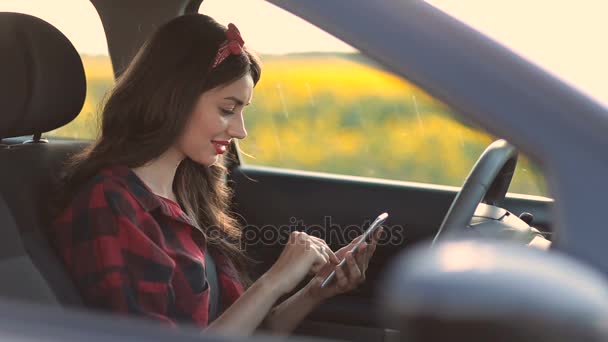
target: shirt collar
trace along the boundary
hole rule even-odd
[[[122,178],[124,181],[127,188],[144,210],[148,212],[151,212],[160,208],[161,212],[165,215],[190,225],[196,227],[193,221],[182,211],[178,213],[170,208],[168,203],[167,203],[154,193],[152,191],[129,167],[122,165],[115,165],[107,169],[107,172],[112,176]],[[176,203],[174,204],[178,206],[180,206]]]
[[[163,206],[162,200],[156,195],[152,191],[129,167],[122,165],[116,165],[106,168],[102,173],[104,175],[119,178],[122,182],[144,210],[150,212],[158,208]]]

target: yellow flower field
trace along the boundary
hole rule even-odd
[[[254,95],[253,103],[245,115],[249,137],[240,143],[244,163],[322,172],[460,186],[477,158],[492,138],[457,121],[455,113],[413,85],[367,62],[357,55],[344,54],[328,55],[311,55],[263,56],[263,73]],[[97,117],[98,107],[113,81],[109,58],[83,56],[88,82],[87,100],[79,117],[68,125],[50,133],[50,136],[93,139],[98,129]],[[524,158],[520,157],[519,165],[510,191],[528,194],[544,194],[546,190],[539,172]]]

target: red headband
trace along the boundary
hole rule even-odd
[[[244,44],[244,42],[237,27],[231,23],[228,25],[228,29],[225,34],[227,40],[221,44],[216,55],[213,63],[211,69],[216,67],[223,62],[226,58],[232,54],[237,55],[241,54]]]

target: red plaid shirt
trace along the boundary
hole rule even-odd
[[[77,193],[70,206],[54,221],[50,234],[50,239],[65,265],[87,305],[96,308],[151,318],[174,324],[179,323],[192,323],[202,328],[208,325],[208,318],[210,289],[206,280],[205,265],[205,254],[209,252],[206,248],[203,234],[195,228],[177,203],[154,194],[128,167],[114,166],[103,170]],[[220,253],[210,249],[216,265],[220,292],[220,313],[232,304],[243,292],[243,288],[230,261]]]

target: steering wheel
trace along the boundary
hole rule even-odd
[[[465,235],[467,230],[471,227],[471,221],[481,203],[485,203],[494,211],[498,209],[502,210],[502,217],[509,215],[508,211],[493,206],[504,199],[512,179],[517,162],[517,149],[504,140],[497,140],[488,146],[482,154],[467,177],[462,188],[453,201],[432,243],[433,245],[440,241],[453,237]]]

